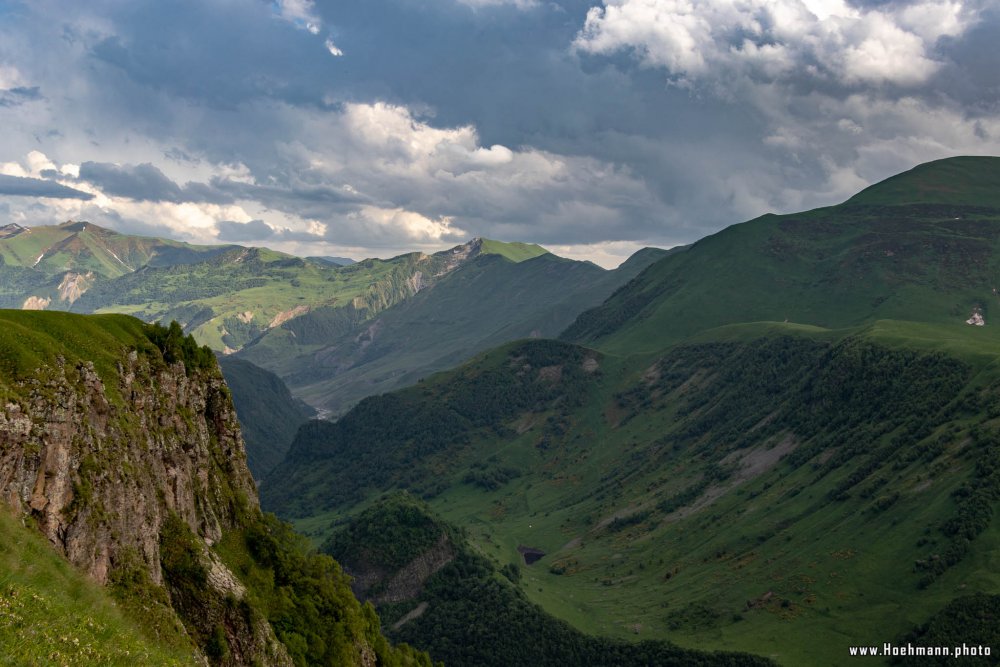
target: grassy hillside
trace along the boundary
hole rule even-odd
[[[192,264],[209,259],[235,246],[197,246],[165,239],[124,235],[89,223],[72,221],[59,225],[26,228],[12,223],[0,228],[0,307],[68,309],[88,290],[96,285],[131,273],[142,268]]]
[[[196,665],[193,652],[182,647],[171,647],[162,639],[145,633],[139,624],[125,615],[108,593],[68,565],[32,527],[23,525],[21,519],[13,516],[5,505],[0,510],[0,663],[7,665],[60,664],[101,667],[109,665],[131,666],[139,663],[149,665]]]
[[[967,328],[950,343],[891,344],[904,326],[896,322],[840,332],[774,323],[725,329],[654,357],[625,359],[541,340],[508,346],[402,392],[364,401],[336,424],[314,423],[302,429],[285,464],[265,484],[264,502],[320,539],[381,491],[399,487],[421,494],[439,514],[465,529],[474,545],[500,569],[512,563],[523,566],[520,587],[528,599],[587,633],[626,639],[663,638],[694,648],[749,651],[788,664],[840,664],[849,645],[889,641],[928,619],[961,592],[1000,592],[995,563],[1000,543],[992,508],[1000,494],[998,467],[1000,378],[994,365],[997,340],[988,330]],[[546,555],[528,567],[517,549],[529,546]]]
[[[546,613],[518,590],[521,566],[507,564],[502,571],[488,558],[476,552],[462,534],[434,515],[424,504],[404,494],[383,498],[338,530],[324,548],[338,557],[349,559],[350,572],[368,584],[367,595],[381,601],[382,620],[393,637],[429,651],[435,658],[455,667],[500,667],[508,665],[636,665],[659,666],[734,665],[771,665],[770,661],[745,654],[708,653],[686,650],[665,642],[651,641],[633,643],[588,636]],[[403,588],[395,584],[401,574],[417,567],[427,573],[423,580]]]
[[[964,156],[925,163],[867,188],[848,200],[847,204],[866,205],[939,204],[990,207],[995,208],[1000,207],[1000,193],[997,189],[997,184],[1000,180],[1000,158],[983,156]]]
[[[333,416],[340,415],[364,397],[408,385],[433,372],[456,365],[483,350],[518,338],[555,336],[584,309],[598,303],[664,252],[651,249],[618,271],[606,271],[590,263],[567,260],[547,253],[516,263],[500,255],[481,255],[441,279],[438,283],[372,318],[360,328],[337,328],[337,321],[331,318],[328,327],[319,327],[318,317],[305,317],[289,322],[285,328],[302,345],[314,341],[322,347],[279,368],[296,393]],[[256,359],[261,353],[252,346],[243,353]]]
[[[134,318],[114,315],[87,317],[58,312],[10,311],[0,310],[0,395],[6,396],[13,388],[14,382],[31,378],[39,367],[53,365],[60,357],[72,364],[79,361],[91,361],[113,397],[117,391],[116,366],[125,349],[151,350],[154,346],[149,339],[145,325]]]
[[[26,228],[8,224],[0,235],[0,255],[8,266],[30,267],[51,277],[71,270],[80,273],[92,272],[104,278],[118,277],[147,266],[161,266],[196,263],[234,246],[195,246],[185,243],[164,239],[121,234],[87,222],[69,222],[58,225]]]
[[[638,351],[653,352],[703,330],[733,323],[760,321],[783,321],[837,329],[884,319],[962,326],[977,311],[990,326],[1000,299],[1000,211],[984,193],[1000,190],[1000,158],[965,158],[931,163],[875,186],[839,206],[783,216],[769,215],[725,229],[657,262],[597,308],[582,314],[563,334],[566,338],[625,354]],[[915,204],[901,192],[931,191],[936,182],[947,197],[918,196]]]

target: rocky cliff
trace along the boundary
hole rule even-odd
[[[307,651],[293,642],[303,634],[294,599],[282,606],[283,624],[272,626],[274,582],[279,580],[287,588],[321,588],[342,607],[325,612],[345,627],[337,664],[374,664],[376,651],[393,655],[364,609],[351,596],[337,564],[316,561],[288,530],[262,516],[230,394],[210,349],[200,348],[175,325],[168,329],[124,317],[89,317],[57,313],[0,313],[0,498],[34,522],[59,553],[98,582],[109,586],[124,604],[153,619],[151,634],[179,635],[213,665],[283,665],[325,663],[310,645]]]
[[[69,560],[103,584],[108,582],[109,572],[125,553],[138,554],[152,581],[161,584],[159,537],[166,516],[173,511],[210,545],[220,538],[224,529],[235,527],[256,504],[256,490],[247,469],[238,425],[226,387],[217,372],[188,373],[182,361],[171,364],[133,349],[123,353],[117,368],[113,398],[90,361],[68,362],[60,356],[54,365],[39,369],[36,376],[19,384],[20,396],[8,400],[0,413],[0,483],[6,502],[34,516],[40,529]]]

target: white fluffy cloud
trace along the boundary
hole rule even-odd
[[[278,144],[268,165],[282,165],[277,171],[241,164],[165,161],[162,150],[148,152],[139,163],[110,163],[62,164],[35,150],[19,160],[0,164],[0,173],[21,177],[44,178],[95,196],[91,201],[13,202],[16,219],[36,224],[80,217],[113,225],[126,220],[133,229],[156,228],[180,238],[203,243],[219,239],[231,223],[260,222],[243,230],[277,230],[258,241],[289,250],[317,254],[307,244],[326,244],[333,247],[368,247],[372,254],[439,248],[446,244],[463,242],[475,234],[540,240],[538,231],[544,229],[551,239],[572,235],[596,240],[609,234],[625,237],[624,227],[637,221],[622,212],[655,210],[658,204],[643,182],[626,170],[588,157],[567,156],[534,149],[482,144],[474,126],[437,127],[400,105],[353,103],[335,111],[296,111],[301,133],[293,140]]]
[[[575,42],[576,48],[597,55],[632,49],[646,65],[666,68],[679,82],[692,83],[703,81],[716,84],[743,77],[760,81],[805,80],[849,86],[892,84],[906,87],[924,83],[941,67],[933,52],[938,38],[960,34],[974,19],[974,12],[964,6],[962,0],[929,0],[913,5],[884,4],[873,8],[863,8],[838,0],[605,0],[604,6],[592,8]]]
[[[316,12],[313,0],[276,0],[274,7],[275,11],[280,17],[313,34],[319,34],[321,27],[321,22]]]

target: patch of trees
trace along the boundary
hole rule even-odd
[[[528,600],[515,583],[521,578],[518,566],[508,565],[501,571],[490,561],[474,552],[455,530],[430,515],[424,504],[398,495],[357,516],[342,532],[343,538],[337,540],[338,549],[348,553],[385,549],[384,555],[369,553],[370,562],[404,564],[420,552],[411,550],[406,556],[395,555],[392,542],[397,539],[408,540],[412,526],[417,525],[416,535],[423,535],[417,549],[443,530],[452,535],[456,558],[427,580],[422,592],[412,601],[383,606],[381,613],[387,627],[421,602],[428,602],[425,613],[394,630],[387,630],[390,637],[429,652],[432,658],[452,667],[505,667],[509,665],[530,665],[534,667],[562,667],[566,665],[645,665],[650,667],[700,665],[759,666],[775,664],[766,658],[740,653],[708,653],[684,649],[663,641],[627,642],[585,635]]]
[[[996,652],[1000,646],[1000,595],[977,594],[958,598],[949,603],[925,623],[917,627],[894,642],[896,646],[953,647],[965,645],[991,647],[992,656],[964,656],[960,657],[930,656],[895,657],[890,660],[891,665],[936,666],[952,665],[959,661],[962,665],[978,666],[995,665],[997,660]]]
[[[495,465],[490,465],[485,462],[475,462],[464,477],[463,482],[480,488],[487,491],[495,491],[514,479],[520,476],[520,471],[511,467]]]
[[[176,321],[173,321],[166,327],[159,323],[148,324],[144,327],[147,338],[159,349],[165,362],[171,364],[182,361],[188,374],[196,370],[203,370],[214,368],[216,364],[215,356],[208,346],[199,346],[192,335],[185,336],[181,327]]]
[[[270,475],[281,482],[263,484],[261,497],[266,506],[288,515],[306,515],[361,499],[369,489],[405,488],[428,498],[440,491],[448,473],[459,473],[460,458],[454,456],[476,438],[487,439],[511,435],[504,423],[525,412],[554,410],[565,416],[581,405],[594,379],[582,370],[584,351],[574,345],[548,340],[534,340],[513,344],[497,355],[485,357],[452,373],[447,383],[432,380],[402,391],[367,398],[335,423],[311,422],[300,428],[285,462]],[[512,474],[499,469],[496,474],[482,480],[488,485]]]
[[[382,499],[361,513],[333,535],[323,546],[322,550],[350,567],[360,566],[386,568],[394,570],[402,567],[435,545],[443,533],[452,534],[451,528],[434,519],[421,503],[407,494],[399,493]]]
[[[956,509],[953,515],[938,528],[947,539],[944,548],[915,562],[915,570],[925,573],[919,584],[922,588],[928,586],[948,569],[962,560],[971,549],[971,542],[988,528],[993,518],[995,504],[1000,500],[1000,432],[975,427],[971,432],[977,456],[974,477],[954,491],[952,496],[956,504]]]

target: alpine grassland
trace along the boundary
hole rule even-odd
[[[174,627],[172,638],[157,635],[119,605],[108,591],[89,580],[58,555],[36,530],[3,506],[0,510],[0,664],[14,665],[68,664],[98,667],[113,665],[123,667],[138,664],[179,666],[197,665],[194,652]]]

